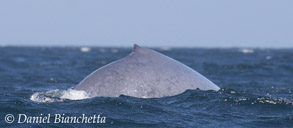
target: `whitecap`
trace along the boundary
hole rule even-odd
[[[246,53],[244,54],[250,53],[254,53],[254,50],[252,49],[245,48],[238,50],[242,53]]]
[[[88,47],[81,47],[80,50],[82,52],[89,52],[91,49]]]

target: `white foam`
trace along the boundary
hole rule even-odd
[[[253,49],[243,48],[244,49],[240,49],[239,51],[246,54],[249,53],[254,53],[254,50]]]
[[[88,94],[84,91],[83,91],[72,89],[63,90],[55,89],[56,90],[51,90],[44,92],[37,92],[33,94],[30,98],[30,100],[37,102],[63,102],[65,100],[80,100],[90,98]]]
[[[90,98],[86,92],[84,91],[77,90],[71,89],[69,89],[64,92],[66,93],[62,93],[64,94],[59,98],[65,99],[74,100],[80,100]]]
[[[40,97],[41,93],[37,92],[33,94],[30,98],[30,100],[37,102],[54,102],[54,100],[50,98],[46,97]]]
[[[88,47],[81,47],[80,50],[82,52],[89,52],[91,49]]]

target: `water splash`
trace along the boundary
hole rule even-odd
[[[44,92],[37,92],[33,94],[30,98],[30,100],[37,102],[62,102],[66,100],[80,100],[90,98],[88,94],[84,91],[77,90],[73,89],[69,89],[65,90],[53,89],[55,90],[51,90]]]

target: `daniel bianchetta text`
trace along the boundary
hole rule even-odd
[[[27,123],[56,123],[54,124],[63,123],[80,123],[91,124],[106,123],[106,117],[99,114],[96,115],[96,114],[88,116],[89,115],[84,114],[77,116],[70,116],[63,114],[44,114],[46,115],[40,114],[40,116],[29,116],[25,114],[18,114],[17,121],[18,124]]]

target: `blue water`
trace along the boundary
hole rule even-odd
[[[189,90],[181,94],[169,97],[145,99],[126,96],[122,96],[114,98],[104,97],[89,98],[72,90],[82,79],[93,71],[102,66],[127,55],[131,52],[132,48],[107,48],[93,47],[89,49],[81,49],[78,47],[0,47],[0,119],[1,127],[75,127],[185,127],[293,127],[293,49],[245,49],[237,48],[217,49],[189,48],[178,48],[164,49],[156,48],[156,50],[181,62],[189,66],[202,74],[219,86],[222,89],[218,91],[211,91]],[[52,119],[50,123],[43,124],[33,123],[17,123],[18,118],[18,114],[24,114],[28,116],[33,116],[63,114],[67,116],[96,115],[106,117],[105,123],[88,124],[82,123],[78,124],[72,123],[53,123]],[[8,123],[4,120],[7,114],[12,114],[15,118],[14,123]],[[37,95],[37,98],[32,98],[33,95]]]

